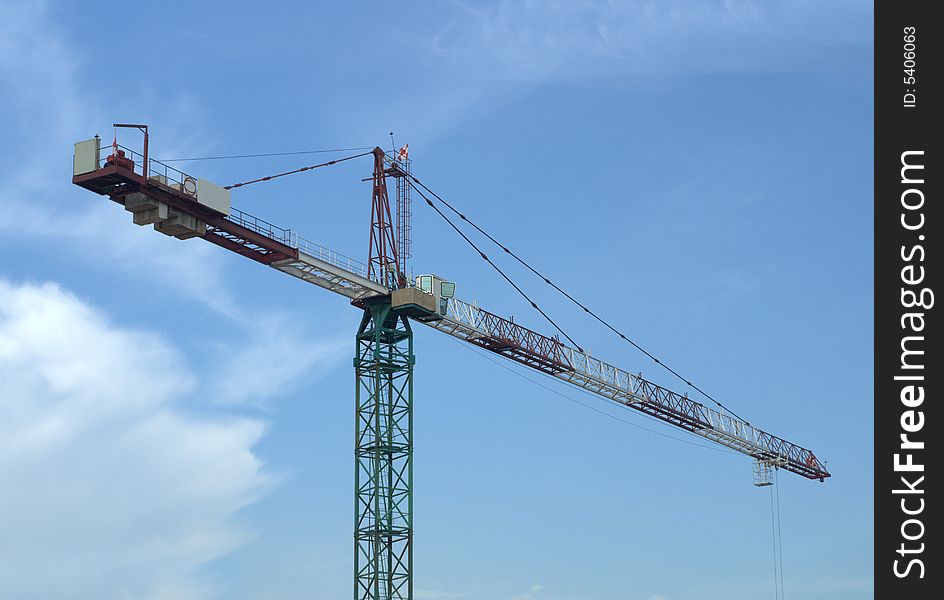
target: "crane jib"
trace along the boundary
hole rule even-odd
[[[458,338],[491,350],[597,395],[651,416],[759,460],[770,461],[779,467],[807,478],[822,480],[831,476],[811,451],[759,429],[746,422],[710,408],[685,396],[664,388],[645,379],[640,375],[627,372],[568,346],[555,339],[544,336],[461,300],[451,300],[444,319],[424,323]],[[498,338],[505,345],[497,347],[492,340]]]
[[[445,316],[419,322],[597,395],[767,463],[811,479],[823,480],[831,475],[811,451],[644,379],[641,375],[622,370],[563,343],[463,301],[451,299]],[[371,279],[367,265],[300,237],[296,233],[228,206],[225,214],[197,202],[189,181],[196,179],[151,159],[147,179],[133,160],[120,158],[101,160],[97,153],[112,146],[96,149],[95,162],[90,171],[74,174],[72,183],[110,198],[133,213],[136,224],[153,224],[157,231],[183,239],[198,237],[300,279],[342,295],[358,304],[368,298],[390,294],[387,286]],[[164,175],[153,175],[156,168],[163,169]]]

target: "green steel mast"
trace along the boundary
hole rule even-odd
[[[413,419],[413,335],[407,316],[392,309],[389,295],[364,301],[366,305],[356,338],[357,347],[354,362],[356,376],[355,493],[355,553],[354,560],[355,582],[355,600],[409,600],[413,599],[412,578],[413,505],[412,487]]]

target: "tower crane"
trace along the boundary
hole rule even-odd
[[[354,354],[356,423],[355,451],[354,600],[409,600],[413,598],[413,375],[415,362],[412,324],[419,323],[638,412],[752,458],[755,486],[771,485],[773,472],[778,468],[821,483],[831,475],[812,451],[769,433],[730,413],[715,409],[599,359],[582,350],[455,297],[455,284],[430,273],[408,280],[409,234],[409,191],[419,180],[412,176],[405,152],[389,155],[378,147],[368,152],[243,183],[223,187],[149,157],[147,125],[115,123],[115,127],[136,128],[145,134],[142,154],[118,143],[103,144],[99,136],[74,144],[73,183],[122,205],[136,225],[152,225],[156,231],[182,240],[198,238],[348,299],[361,313]],[[359,262],[232,206],[231,189],[366,156],[373,158],[370,240],[368,262]],[[396,218],[391,212],[386,180],[396,179]]]

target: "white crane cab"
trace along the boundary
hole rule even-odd
[[[440,320],[447,315],[450,298],[454,298],[456,284],[433,274],[416,276],[414,285],[393,291],[391,301],[394,308],[412,318],[425,322]]]
[[[448,301],[454,297],[456,284],[445,280],[434,274],[420,275],[416,277],[416,287],[421,291],[434,297],[436,310],[439,315],[443,316],[447,315]]]

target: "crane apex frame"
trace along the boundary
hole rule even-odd
[[[378,146],[369,153],[374,157],[369,253],[366,265],[232,206],[229,190],[149,157],[147,125],[119,125],[144,132],[143,154],[116,143],[104,146],[99,136],[74,144],[72,183],[122,204],[137,225],[152,225],[156,231],[182,240],[198,238],[345,297],[364,312],[357,330],[354,364],[356,379],[355,397],[354,600],[400,600],[413,598],[412,558],[413,538],[413,369],[415,362],[411,321],[415,321],[550,376],[588,392],[753,458],[755,486],[772,485],[771,470],[779,468],[822,483],[830,474],[812,451],[762,430],[734,416],[718,411],[542,334],[454,297],[455,285],[434,275],[408,276],[407,259],[411,257],[409,199],[411,165],[406,157],[389,157]],[[387,192],[387,176],[397,179],[397,215],[394,221]]]

